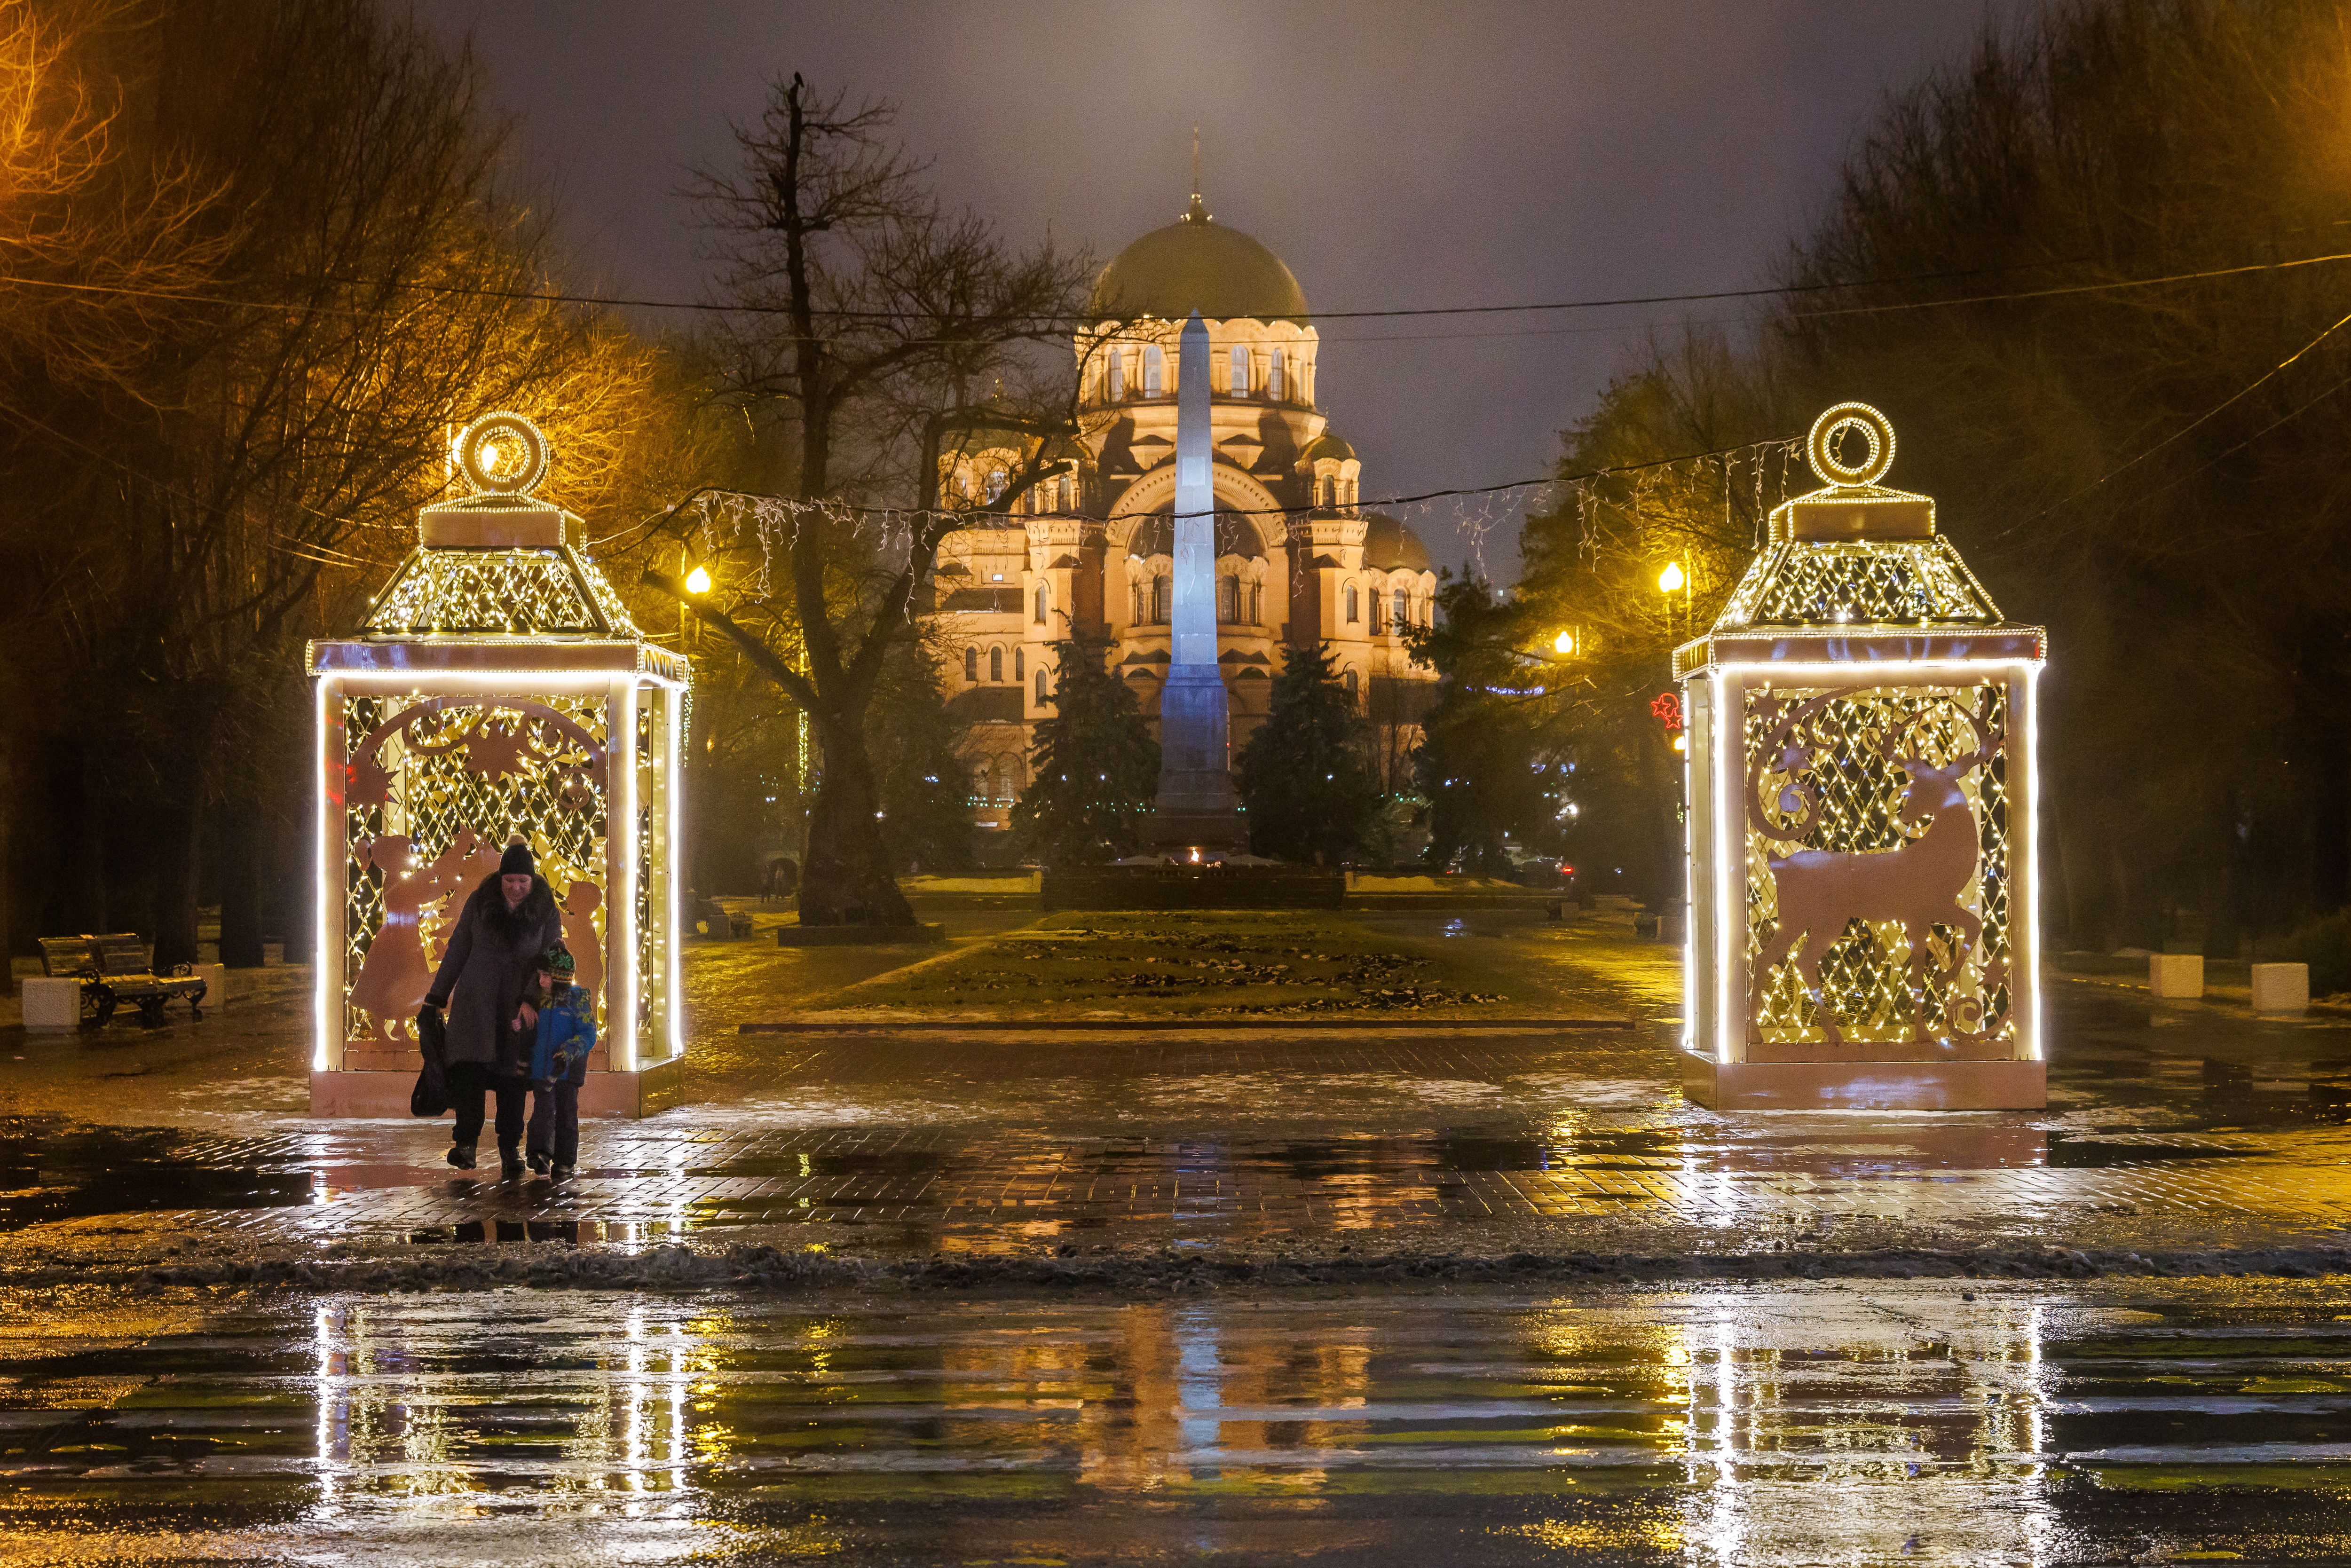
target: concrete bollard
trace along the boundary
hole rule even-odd
[[[228,1000],[227,970],[223,964],[199,964],[193,967],[193,973],[207,982],[207,990],[199,1006],[207,1010],[225,1006]]]
[[[2201,955],[2155,954],[2149,956],[2149,992],[2158,998],[2189,999],[2201,998],[2204,988],[2204,960]]]
[[[23,1025],[28,1030],[68,1030],[79,1027],[81,981],[68,977],[26,977],[22,981]]]
[[[2251,965],[2252,1005],[2257,1012],[2288,1013],[2305,1010],[2309,1000],[2307,965],[2279,963]]]

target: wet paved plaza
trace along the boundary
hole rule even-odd
[[[240,1092],[267,1106],[299,1079],[232,1079],[160,1104],[180,1127],[132,1130],[36,1114],[1,1123],[0,1255],[83,1247],[133,1252],[160,1238],[295,1248],[336,1239],[388,1245],[545,1239],[628,1245],[694,1238],[871,1253],[1369,1246],[1486,1252],[1876,1245],[2265,1246],[2339,1243],[2351,1193],[2351,1019],[2262,1019],[2226,1006],[2159,1007],[2120,985],[2061,980],[2049,1003],[2056,1042],[2048,1113],[1715,1115],[1684,1102],[1671,1077],[1672,1012],[1654,1004],[1656,948],[1598,949],[1586,964],[1647,965],[1613,989],[1593,981],[1562,1003],[1589,1016],[1614,1008],[1625,1027],[1534,1029],[1427,1027],[1116,1033],[852,1030],[772,1035],[708,1030],[693,1058],[695,1102],[643,1122],[590,1122],[577,1179],[561,1186],[449,1169],[444,1123],[316,1121],[295,1111],[236,1112]],[[68,1057],[84,1073],[126,1046],[52,1037],[25,1042],[33,1061]],[[96,1081],[92,1094],[144,1089],[144,1072]],[[1495,945],[1546,940],[1523,929]]]
[[[2205,1560],[2341,1562],[2351,1556],[2351,1294],[2341,1283],[2141,1282],[2064,1288],[1888,1282],[1529,1294],[1225,1295],[1185,1301],[959,1300],[925,1305],[513,1291],[473,1295],[287,1296],[235,1303],[16,1301],[0,1321],[0,1546],[13,1560],[94,1563],[2080,1563]]]
[[[1535,976],[1545,1016],[1597,1020],[1583,1029],[1442,1026],[1129,1031],[847,1029],[739,1032],[904,957],[728,948],[696,955],[692,1103],[642,1123],[590,1123],[577,1181],[503,1183],[446,1166],[440,1124],[315,1121],[302,1113],[300,976],[266,976],[204,1024],[36,1038],[0,1025],[0,1550],[10,1561],[103,1563],[2025,1563],[2351,1560],[2351,1275],[2341,1274],[2351,1182],[2351,1019],[2260,1019],[2231,1002],[2168,1007],[2116,980],[2064,979],[2053,988],[2052,1106],[2045,1113],[1715,1115],[1683,1102],[1670,1074],[1678,980],[1656,946],[1501,921],[1451,922],[1490,968]],[[1942,1267],[2023,1273],[2052,1247],[2100,1249],[2106,1279],[1867,1279],[1858,1259],[1930,1248]],[[639,1289],[504,1287],[501,1266],[532,1259],[612,1263]],[[773,1272],[667,1272],[681,1243],[702,1260],[763,1254]],[[2121,1278],[2136,1248],[2186,1279]],[[1759,1257],[1811,1278],[1741,1282]]]

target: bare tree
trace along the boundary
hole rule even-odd
[[[935,506],[943,455],[970,431],[997,432],[1022,454],[979,509],[1007,510],[1050,468],[1052,439],[1075,429],[1066,414],[1006,390],[1035,385],[1034,350],[1071,330],[1090,261],[1047,243],[1016,253],[977,215],[946,213],[920,182],[925,168],[888,138],[893,110],[818,94],[798,76],[777,83],[759,123],[737,129],[738,168],[700,172],[693,187],[721,239],[719,292],[729,306],[723,396],[787,434],[791,449],[781,507],[767,510],[782,580],[767,593],[738,593],[737,606],[773,618],[782,599],[794,645],[771,646],[733,614],[657,573],[650,579],[692,603],[809,716],[823,757],[799,900],[804,923],[912,924],[877,822],[882,791],[867,751],[864,722],[891,650],[912,639],[933,552],[956,520]],[[867,521],[892,495],[913,502],[898,528]]]

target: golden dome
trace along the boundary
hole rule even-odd
[[[1375,512],[1364,514],[1367,527],[1363,549],[1364,567],[1375,570],[1425,572],[1433,569],[1428,550],[1412,529],[1393,517]]]
[[[1091,315],[1101,320],[1130,320],[1145,315],[1180,323],[1196,309],[1207,319],[1289,320],[1304,326],[1308,319],[1307,302],[1294,275],[1270,249],[1240,231],[1213,223],[1196,193],[1189,212],[1178,223],[1150,232],[1130,244],[1101,272],[1091,298]]]

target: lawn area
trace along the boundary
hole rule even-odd
[[[810,1008],[829,1013],[970,1017],[974,1019],[1255,1017],[1501,1017],[1548,1002],[1548,989],[1521,984],[1461,949],[1374,931],[1341,914],[1311,911],[1063,913],[1046,916],[983,944],[810,998]]]

